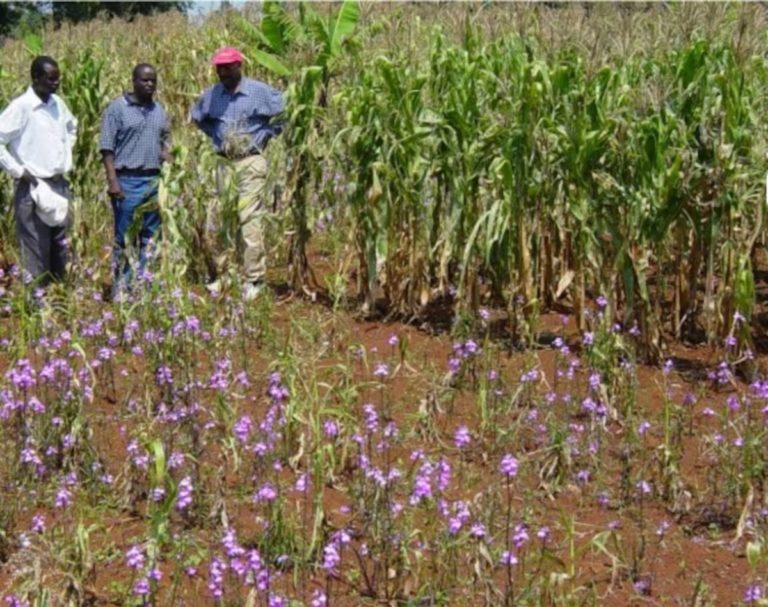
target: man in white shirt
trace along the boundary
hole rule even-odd
[[[17,240],[20,248],[22,265],[28,279],[37,281],[42,287],[52,279],[63,279],[67,258],[67,235],[71,220],[71,211],[62,225],[50,226],[37,214],[31,192],[41,179],[55,192],[69,199],[71,195],[65,176],[72,168],[72,152],[76,135],[77,122],[63,100],[55,94],[61,80],[57,62],[48,56],[37,56],[31,64],[31,86],[21,95],[13,100],[0,115],[0,166],[15,179],[14,202]]]

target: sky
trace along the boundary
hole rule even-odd
[[[189,12],[190,15],[203,16],[217,9],[222,5],[222,1],[218,0],[198,0],[200,1],[192,0]],[[228,3],[236,8],[240,8],[247,3],[246,0],[232,0]]]

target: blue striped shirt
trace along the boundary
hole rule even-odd
[[[192,119],[197,125],[212,141],[217,152],[235,151],[235,155],[245,155],[263,150],[270,139],[282,131],[281,125],[271,123],[271,119],[282,112],[284,108],[282,93],[262,82],[243,77],[235,91],[231,95],[220,82],[207,89],[194,105],[191,114]]]
[[[126,169],[159,169],[161,164],[161,152],[164,146],[170,146],[170,131],[168,117],[163,107],[155,101],[148,105],[139,104],[130,94],[125,94],[112,101],[103,115],[100,136],[100,150],[113,152],[115,157],[114,163],[117,170]]]

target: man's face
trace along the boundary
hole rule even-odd
[[[216,66],[216,71],[220,81],[226,89],[235,89],[241,78],[241,62],[234,63],[220,64]]]
[[[33,83],[35,91],[42,96],[46,97],[54,93],[58,90],[60,83],[60,75],[58,67],[47,63],[44,67],[44,73],[33,80]]]
[[[140,69],[133,81],[134,93],[139,97],[147,99],[151,99],[156,90],[157,84],[157,75],[155,70],[148,67]]]

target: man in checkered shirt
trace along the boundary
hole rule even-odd
[[[243,298],[247,301],[255,299],[263,289],[266,266],[263,226],[263,218],[266,211],[264,198],[268,164],[264,153],[269,140],[281,132],[281,125],[272,119],[283,112],[283,98],[281,92],[262,82],[241,76],[243,54],[237,49],[228,47],[217,50],[212,59],[220,82],[206,90],[192,108],[191,117],[200,130],[211,139],[215,150],[222,158],[217,171],[217,187],[220,196],[231,183],[238,196],[238,211],[243,248]],[[216,281],[208,286],[210,293],[217,294],[221,284]]]
[[[104,114],[101,127],[100,146],[106,171],[109,195],[114,213],[114,236],[113,259],[114,268],[113,297],[117,297],[132,281],[132,268],[126,254],[126,238],[134,222],[137,209],[148,206],[141,211],[140,226],[132,244],[138,248],[138,268],[141,274],[149,276],[145,269],[150,242],[157,236],[160,225],[159,211],[149,205],[157,196],[161,163],[169,158],[170,130],[168,117],[164,109],[154,98],[157,85],[157,72],[150,64],[138,64],[133,71],[133,91],[124,93],[109,105]]]

